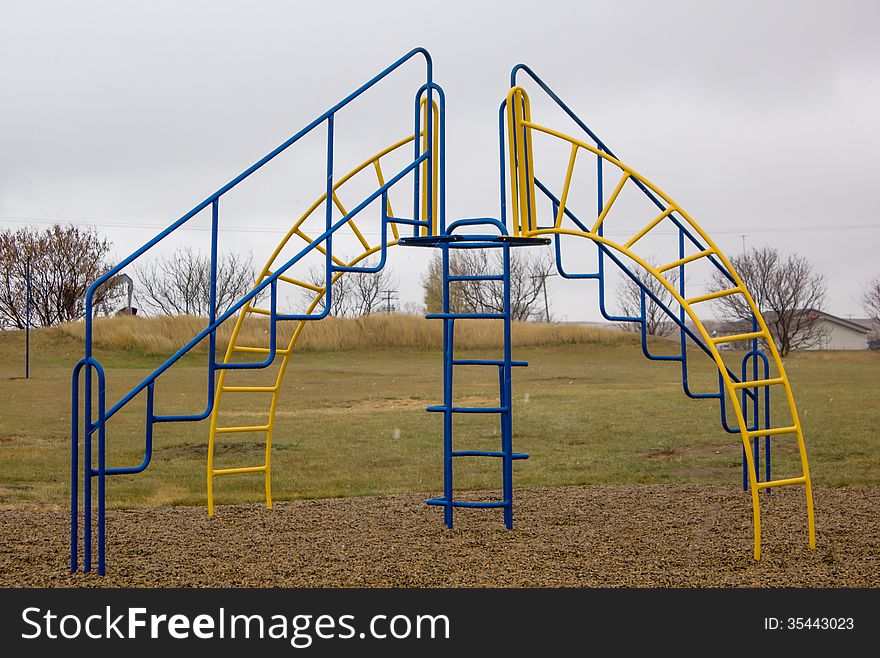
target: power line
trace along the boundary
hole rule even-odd
[[[8,223],[19,222],[28,222],[46,224],[66,223],[98,227],[121,228],[136,228],[164,230],[169,224],[96,220],[49,218],[37,217],[0,216],[0,222]],[[880,224],[854,224],[850,225],[831,225],[784,227],[760,227],[754,228],[742,227],[727,229],[719,229],[708,231],[713,235],[725,235],[736,234],[741,236],[744,230],[747,234],[758,233],[783,233],[795,231],[811,231],[818,232],[880,229]],[[247,233],[266,233],[283,234],[287,232],[288,228],[275,228],[252,226],[222,226],[222,230]],[[209,226],[183,225],[180,230],[203,231],[211,231]],[[677,230],[653,230],[651,235],[677,235]],[[605,232],[606,237],[630,237],[630,233]],[[381,232],[361,231],[366,235],[379,236]]]

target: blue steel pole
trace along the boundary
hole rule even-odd
[[[453,418],[452,410],[453,404],[452,387],[454,348],[454,319],[448,317],[443,319],[444,329],[444,423],[443,431],[444,451],[443,477],[444,481],[444,499],[446,503],[444,511],[444,522],[447,528],[452,529],[453,525],[453,469],[452,446]],[[443,314],[451,313],[450,302],[449,279],[450,254],[448,244],[441,244],[443,282],[442,287]]]
[[[91,413],[91,394],[92,360],[90,356],[86,358],[85,367],[83,433],[83,527],[83,572],[91,572],[91,478],[92,464],[91,441],[92,432]],[[86,350],[90,351],[90,344],[86,343]],[[86,321],[90,320],[87,315]]]
[[[504,310],[503,329],[504,333],[503,376],[502,390],[504,394],[500,404],[507,409],[502,412],[501,418],[502,426],[502,450],[504,455],[502,459],[503,499],[505,503],[503,510],[504,522],[507,529],[512,529],[513,524],[512,477],[512,412],[511,385],[512,373],[510,287],[510,243],[503,243],[503,300]]]
[[[101,576],[105,575],[105,493],[106,469],[105,450],[106,446],[105,437],[106,432],[105,411],[105,377],[102,370],[98,370],[99,377],[98,382],[98,466],[97,471],[93,471],[91,475],[96,475],[98,480],[97,488],[98,506],[97,516],[98,534],[98,572]]]

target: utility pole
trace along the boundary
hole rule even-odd
[[[548,273],[544,275],[533,276],[530,278],[535,279],[539,278],[543,281],[541,283],[543,290],[543,295],[545,307],[545,321],[550,324],[550,317],[548,296],[547,289],[547,278],[558,275],[555,273]]]
[[[742,244],[742,253],[745,254],[746,252],[746,242],[747,234],[741,234]]]
[[[31,259],[29,253],[26,260],[26,328],[25,372],[26,379],[29,379],[29,338],[30,318],[31,296]]]
[[[391,313],[393,309],[391,303],[392,299],[396,300],[398,291],[389,289],[390,290],[381,290],[380,293],[384,296],[386,308],[386,313],[389,314]]]

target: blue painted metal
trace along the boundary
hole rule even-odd
[[[444,507],[444,525],[453,528],[453,508],[458,507],[483,509],[502,508],[505,527],[512,528],[513,514],[512,461],[529,458],[526,453],[515,453],[512,449],[512,399],[511,394],[512,368],[527,366],[527,362],[512,360],[511,331],[510,282],[511,248],[533,244],[546,244],[548,240],[511,239],[502,221],[492,218],[466,218],[450,223],[443,234],[434,239],[400,240],[401,245],[430,246],[441,250],[442,287],[442,312],[426,314],[428,319],[440,319],[443,323],[443,404],[426,407],[428,412],[443,413],[443,497],[428,499],[427,504]],[[460,501],[454,499],[453,460],[458,457],[489,457],[502,459],[502,500],[487,502]],[[455,321],[464,319],[485,320],[502,320],[503,352],[501,359],[460,359],[455,357]],[[454,367],[467,365],[497,367],[499,379],[499,405],[488,407],[460,407],[453,404],[453,387]],[[499,414],[501,430],[501,451],[469,450],[453,450],[454,414]],[[481,312],[463,313],[452,310],[450,284],[455,281],[502,281],[503,312]],[[454,275],[450,273],[450,252],[454,249],[502,249],[501,274],[469,275]],[[479,233],[453,234],[459,228],[493,226],[498,233],[490,234]]]
[[[640,327],[642,351],[649,360],[677,362],[681,364],[682,387],[687,396],[696,399],[715,399],[719,401],[722,427],[729,433],[739,433],[739,428],[729,425],[727,418],[723,380],[720,371],[717,392],[697,393],[690,389],[688,371],[688,338],[707,355],[711,353],[704,341],[687,326],[684,308],[674,312],[643,285],[638,276],[633,272],[605,245],[597,243],[598,260],[596,272],[578,273],[568,271],[563,264],[560,235],[555,235],[553,240],[556,268],[560,275],[569,279],[594,279],[598,281],[599,308],[603,317],[609,321],[639,323]],[[609,312],[606,306],[605,263],[606,257],[640,287],[640,314],[636,316],[622,316]],[[677,355],[655,355],[650,352],[647,341],[646,318],[647,298],[657,305],[678,328],[680,349]],[[582,130],[592,139],[597,148],[611,156],[616,157],[610,149],[561,99],[551,88],[526,65],[520,64],[512,68],[510,79],[511,88],[517,85],[517,73],[522,72],[530,77],[569,117]],[[741,388],[747,429],[753,432],[761,427],[762,421],[765,428],[770,428],[770,387],[764,387],[764,413],[760,414],[759,387]],[[505,135],[505,102],[499,107],[499,156],[501,216],[506,222]],[[769,361],[754,339],[751,351],[743,357],[742,372],[738,375],[726,368],[733,382],[749,381],[746,365],[749,359],[753,360],[751,381],[758,378],[758,359],[764,363],[764,378],[768,377]],[[685,247],[688,243],[702,251],[706,247],[692,231],[671,212],[669,219],[678,229],[680,259],[685,256]],[[597,154],[597,213],[601,213],[605,203],[603,184],[603,158]],[[550,201],[554,217],[558,215],[560,201],[536,175],[534,181],[535,186]],[[633,180],[639,188],[660,210],[667,210],[665,203],[639,181]],[[591,230],[566,206],[562,214],[585,233]],[[768,482],[771,478],[770,459],[770,436],[765,436],[765,477]],[[733,281],[732,276],[717,258],[708,255],[707,260],[728,279]],[[684,298],[685,280],[685,265],[679,265],[679,292]],[[758,445],[760,437],[755,437],[752,446],[757,477],[759,465]],[[743,453],[744,481],[747,487],[746,459]],[[596,234],[603,235],[605,226],[600,225]],[[752,317],[753,330],[757,330],[757,319]],[[750,402],[752,414],[747,411]]]
[[[512,462],[529,456],[512,450],[511,368],[527,366],[525,361],[512,361],[510,295],[511,248],[531,244],[549,244],[551,240],[510,237],[506,229],[506,200],[504,104],[499,108],[500,218],[464,218],[446,225],[445,202],[445,93],[433,80],[432,60],[426,50],[418,47],[403,56],[169,226],[97,280],[87,289],[85,317],[85,354],[73,369],[71,428],[71,572],[78,569],[78,471],[82,467],[83,571],[91,571],[93,538],[92,515],[92,479],[97,479],[97,524],[98,572],[105,573],[105,485],[107,476],[139,473],[149,466],[153,452],[154,423],[199,421],[208,417],[215,407],[215,373],[221,369],[257,369],[269,366],[277,355],[277,323],[285,321],[315,321],[328,316],[332,303],[332,278],[338,272],[377,272],[386,265],[389,223],[412,227],[412,238],[400,238],[399,243],[440,249],[443,274],[441,312],[426,316],[443,321],[443,403],[427,410],[443,413],[443,497],[430,499],[429,504],[443,506],[445,526],[452,528],[454,507],[502,508],[506,527],[513,527]],[[106,379],[104,369],[93,353],[93,299],[96,290],[103,284],[211,205],[211,276],[208,326],[108,409],[106,405]],[[218,318],[216,285],[220,197],[309,133],[326,124],[325,230]],[[414,96],[414,148],[412,161],[341,218],[333,222],[335,126],[337,112],[419,54],[425,58],[426,79]],[[617,255],[599,243],[597,272],[577,273],[564,269],[560,235],[553,240],[557,270],[566,279],[595,279],[599,286],[599,310],[608,321],[640,323],[642,350],[650,360],[680,362],[684,394],[696,399],[719,399],[722,425],[727,432],[740,432],[727,421],[721,373],[718,392],[702,393],[691,391],[688,381],[688,339],[708,354],[708,346],[687,326],[683,308],[676,313],[648,290]],[[206,337],[210,341],[206,408],[198,414],[157,415],[154,409],[155,386],[159,377]],[[216,329],[235,314],[252,309],[267,291],[271,309],[257,309],[269,317],[269,356],[261,362],[216,363]],[[325,296],[321,313],[284,315],[277,310],[278,279],[291,267],[319,247],[324,246]],[[336,265],[333,259],[333,234],[378,198],[382,203],[380,257],[377,265],[352,266]],[[144,459],[135,467],[108,467],[106,463],[106,425],[108,420],[144,390],[147,398]],[[452,464],[455,457],[489,457],[502,459],[502,500],[488,502],[454,501]],[[502,319],[503,359],[456,359],[454,353],[455,321],[465,319]],[[490,366],[499,368],[499,405],[494,407],[456,407],[453,403],[453,367],[461,365]],[[458,413],[499,414],[501,427],[500,451],[453,450],[453,416]],[[455,313],[450,306],[450,281],[503,282],[504,312]],[[606,258],[640,286],[640,315],[620,316],[606,309]],[[648,348],[645,316],[649,300],[663,311],[679,329],[679,354],[655,356]],[[502,248],[502,274],[452,275],[449,270],[451,249],[489,249]],[[741,388],[747,429],[755,430],[770,427],[770,391],[766,386],[762,415],[758,387]],[[413,214],[411,219],[387,216],[388,191],[411,174],[413,183]],[[606,154],[614,154],[529,67],[517,65],[510,74],[512,86],[520,70],[530,76]],[[765,380],[770,366],[755,340],[743,359],[739,376],[727,369],[733,382],[746,381],[750,364],[753,381],[758,378],[759,360],[763,363]],[[701,241],[672,213],[668,218],[678,227],[679,253],[683,257],[688,243],[703,251]],[[603,159],[597,155],[597,205],[600,212],[604,206]],[[560,202],[537,176],[534,184],[549,200],[556,216]],[[419,168],[426,164],[426,212],[421,212]],[[83,389],[82,407],[83,459],[79,461],[80,383]],[[765,479],[770,480],[770,436],[765,437]],[[489,227],[497,232],[463,234],[455,232],[463,227]],[[666,206],[637,179],[636,185],[662,210]],[[563,214],[584,232],[589,230],[567,206]],[[434,149],[434,98],[437,102],[438,149]],[[679,290],[684,297],[685,266],[679,266]],[[97,380],[97,419],[93,413],[93,379]],[[706,258],[730,279],[730,275],[712,255]],[[759,438],[752,445],[757,473]],[[438,162],[438,182],[435,190],[433,176],[435,158]],[[97,469],[93,462],[93,440],[97,436]],[[423,102],[426,109],[426,125],[421,127]],[[434,197],[438,195],[438,217],[434,217]],[[26,371],[28,375],[29,333],[26,348]]]
[[[332,298],[332,276],[338,271],[376,271],[384,266],[387,246],[387,225],[392,222],[412,226],[415,233],[424,228],[431,232],[434,194],[438,194],[439,226],[445,225],[445,97],[441,88],[433,82],[433,65],[429,54],[424,48],[416,48],[397,60],[207,198],[92,283],[85,294],[85,355],[75,366],[72,375],[71,436],[71,572],[79,568],[78,553],[79,510],[78,471],[82,467],[83,571],[91,571],[93,538],[92,515],[92,480],[97,478],[97,529],[98,571],[103,575],[105,568],[105,482],[107,476],[138,473],[149,467],[153,450],[153,427],[155,423],[200,421],[211,415],[215,404],[215,376],[218,369],[257,369],[269,366],[277,355],[277,323],[282,321],[319,320],[329,314]],[[105,373],[93,350],[93,307],[95,290],[180,228],[211,205],[211,261],[210,308],[207,326],[108,409],[105,397]],[[327,132],[325,230],[304,248],[218,317],[216,284],[218,256],[219,202],[221,197],[305,136],[325,124]],[[434,148],[433,109],[429,111],[423,153],[416,138],[414,159],[338,221],[333,222],[332,205],[335,116],[340,110],[418,55],[425,60],[425,82],[415,95],[415,129],[418,136],[420,119],[419,102],[424,96],[430,109],[434,98],[438,97],[438,154]],[[206,337],[209,341],[207,402],[204,410],[197,414],[158,415],[154,413],[155,385],[159,377]],[[249,305],[253,306],[267,290],[270,298],[269,323],[269,355],[264,361],[226,364],[216,362],[216,332],[219,326]],[[343,268],[333,264],[333,234],[375,200],[382,198],[382,254],[379,266],[372,268]],[[278,278],[305,256],[322,245],[326,248],[324,309],[319,313],[308,315],[277,313]],[[135,467],[107,467],[105,458],[106,422],[144,390],[147,397],[144,460]],[[430,172],[435,158],[439,158],[438,190],[434,189],[432,176],[426,176],[428,213],[423,221],[387,217],[387,195],[389,190],[409,175],[413,175],[415,218],[418,214],[419,166],[426,161]],[[80,401],[82,405],[82,463],[79,459]],[[96,418],[92,400],[94,376],[98,387]],[[97,434],[97,469],[93,465],[92,442]],[[83,388],[82,400],[79,394],[81,381]]]

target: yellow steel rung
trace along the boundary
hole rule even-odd
[[[711,338],[713,344],[736,342],[745,341],[764,337],[764,333],[760,330],[755,332],[750,332],[746,333],[715,337]]]
[[[767,386],[784,384],[785,380],[781,377],[765,379],[737,382],[733,383],[733,389],[741,389]]]
[[[252,432],[270,431],[270,425],[264,425],[262,426],[245,426],[223,427],[214,428],[216,433],[229,433]]]
[[[740,288],[732,288],[714,292],[699,296],[686,300],[686,304],[690,305],[723,297],[742,292]]]
[[[756,483],[757,489],[765,489],[806,483],[806,476],[799,476],[801,477],[790,478]]]
[[[677,260],[673,262],[658,268],[658,272],[662,273],[697,260],[704,257],[712,255],[715,253],[712,249],[708,249],[701,251]]]
[[[278,388],[277,386],[224,386],[220,389],[225,392],[242,392],[265,393],[273,393],[277,392]]]
[[[675,206],[669,205],[661,214],[656,217],[625,243],[624,247],[628,249],[660,223],[664,219],[676,210]]]
[[[324,292],[324,288],[320,286],[283,275],[279,275],[278,280],[317,292]],[[269,272],[266,277],[270,277],[273,273]]]
[[[221,469],[215,469],[211,471],[213,476],[231,474],[246,473],[265,472],[267,469],[265,465],[252,467],[244,467]]]
[[[234,345],[232,350],[240,352],[249,353],[269,354],[272,351],[268,348],[263,347],[247,346],[240,346]],[[288,353],[288,349],[276,349],[276,354],[281,355],[285,355]]]
[[[750,437],[757,436],[765,436],[789,434],[798,434],[799,428],[795,426],[789,426],[787,427],[782,427],[763,429],[748,431],[745,434]]]
[[[246,312],[262,315],[269,316],[273,313],[269,310],[257,307],[247,307]]]

